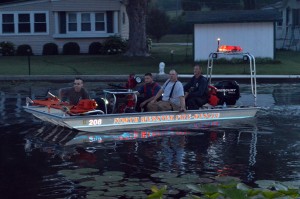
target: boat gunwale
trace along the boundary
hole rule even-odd
[[[98,118],[122,116],[126,116],[130,115],[134,116],[135,115],[139,115],[137,116],[143,115],[148,116],[160,114],[169,114],[167,113],[179,115],[180,114],[196,113],[215,112],[217,111],[222,112],[227,112],[233,110],[247,110],[260,109],[260,107],[256,106],[237,107],[219,108],[209,109],[189,110],[183,112],[175,111],[171,111],[151,112],[140,112],[128,113],[108,114],[88,115],[79,115],[71,116],[73,115],[68,115],[62,116],[64,115],[58,115],[51,113],[49,113],[35,109],[34,106],[24,106],[24,109],[28,112],[33,112],[44,115],[50,116],[54,118],[66,120],[69,120],[83,118]],[[142,114],[145,113],[147,114]]]

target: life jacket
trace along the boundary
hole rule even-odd
[[[69,110],[71,114],[77,114],[84,113],[90,111],[95,110],[98,105],[97,104],[95,100],[91,99],[83,99],[81,100],[80,100],[78,104],[76,106],[72,106]]]
[[[98,106],[95,100],[91,99],[81,99],[77,105],[70,105],[69,103],[65,102],[60,102],[60,100],[56,97],[52,97],[42,100],[31,100],[33,101],[33,105],[46,106],[50,111],[50,108],[59,109],[60,109],[67,113],[71,115],[74,115],[83,113],[94,110]]]

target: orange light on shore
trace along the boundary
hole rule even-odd
[[[242,50],[243,49],[239,46],[235,46],[223,45],[218,48],[218,52],[241,52]]]

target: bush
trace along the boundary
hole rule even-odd
[[[103,45],[99,42],[92,42],[89,47],[89,54],[95,55],[99,54],[103,54]]]
[[[57,44],[53,43],[46,43],[45,45],[44,43],[43,50],[43,55],[58,55],[58,48]]]
[[[11,56],[15,54],[15,50],[14,45],[12,42],[8,42],[4,41],[6,42],[2,42],[0,43],[1,51],[2,55],[5,56]]]
[[[80,49],[79,45],[75,42],[69,42],[65,44],[64,43],[63,50],[63,54],[66,55],[76,55],[80,54]]]
[[[127,49],[127,42],[118,36],[110,36],[104,43],[104,50],[105,54],[119,54],[124,53]]]
[[[32,49],[30,45],[26,44],[24,44],[19,46],[18,46],[16,54],[20,56],[24,56],[33,55]]]

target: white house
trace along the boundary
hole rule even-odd
[[[268,6],[263,9],[277,9],[281,14],[281,20],[277,22],[276,27],[276,48],[281,49],[298,50],[299,52],[300,48],[300,0],[284,0]]]
[[[34,54],[38,55],[42,53],[43,45],[50,42],[56,43],[61,51],[64,44],[68,42],[76,42],[80,45],[81,53],[87,53],[89,45],[95,41],[102,41],[109,36],[118,35],[127,40],[129,33],[129,24],[125,6],[120,0],[32,0],[14,3],[4,4],[0,4],[0,42],[7,41],[14,43],[16,46],[24,44],[29,44],[32,48]]]
[[[233,45],[240,46],[244,52],[248,52],[254,55],[255,57],[274,58],[275,50],[275,21],[280,20],[280,14],[277,10],[247,10],[225,11],[192,12],[187,13],[187,21],[194,24],[194,61],[206,60],[211,52],[215,52],[217,49],[217,39],[220,38],[220,45]]]

